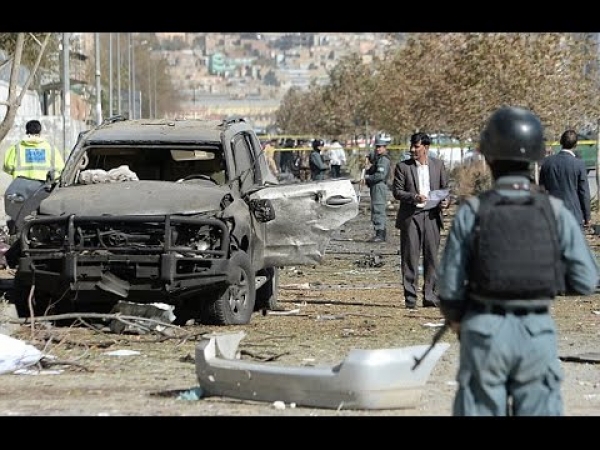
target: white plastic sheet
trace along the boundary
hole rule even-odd
[[[0,374],[14,373],[14,372],[31,366],[36,364],[41,360],[43,356],[42,352],[35,347],[22,341],[0,333]]]

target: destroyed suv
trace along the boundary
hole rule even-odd
[[[11,298],[20,316],[82,312],[107,313],[121,301],[145,304],[161,302],[173,306],[177,323],[184,324],[193,319],[202,324],[237,325],[250,323],[252,312],[276,307],[279,268],[292,265],[313,265],[321,262],[333,232],[358,214],[357,195],[351,181],[342,179],[311,182],[279,183],[269,169],[259,141],[251,125],[241,117],[222,120],[127,120],[115,118],[81,134],[59,179],[49,181],[32,192],[17,178],[5,192],[5,209],[12,219],[13,233],[17,238],[9,251],[17,268]],[[33,302],[28,301],[33,290]]]

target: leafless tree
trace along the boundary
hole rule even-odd
[[[3,62],[1,67],[6,64],[11,64],[8,92],[8,97],[4,100],[0,100],[0,105],[6,106],[6,113],[0,123],[0,141],[3,140],[13,126],[16,115],[23,99],[27,91],[32,83],[44,56],[45,51],[52,34],[35,35],[31,33],[24,33],[6,34],[0,34],[0,46],[9,53],[9,57]],[[30,67],[29,75],[23,86],[19,86],[19,80],[18,76],[22,63],[28,61],[35,52],[35,59]],[[35,47],[35,51],[31,50]]]

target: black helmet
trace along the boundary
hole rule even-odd
[[[538,161],[544,158],[545,152],[544,133],[543,126],[539,118],[531,111],[525,108],[504,106],[498,109],[491,115],[481,135],[480,144],[480,151],[488,161],[501,160],[524,161]]]
[[[312,142],[312,147],[313,149],[317,149],[320,146],[324,146],[325,144],[323,140],[321,139],[314,139]]]

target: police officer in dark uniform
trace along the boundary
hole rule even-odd
[[[549,308],[557,293],[563,290],[581,295],[593,294],[598,282],[598,266],[577,220],[561,201],[542,192],[530,180],[529,163],[543,159],[545,151],[543,127],[538,117],[527,109],[516,107],[502,107],[491,115],[481,135],[480,150],[490,168],[494,181],[493,188],[467,200],[457,210],[438,268],[438,290],[441,311],[447,323],[460,337],[460,363],[457,376],[458,386],[453,405],[453,414],[457,416],[475,416],[534,415],[555,416],[564,414],[561,387],[563,376],[557,349],[556,327]]]
[[[385,133],[379,133],[375,139],[375,151],[369,155],[368,159],[370,164],[365,173],[365,183],[369,187],[371,220],[374,228],[375,234],[368,242],[382,242],[386,241],[386,233],[387,219],[386,208],[389,188],[388,187],[388,181],[391,169],[391,161],[386,147],[391,143],[391,137]]]
[[[321,139],[314,139],[312,143],[312,150],[309,156],[309,164],[311,176],[311,180],[325,180],[325,174],[328,169],[328,165],[325,163],[321,152],[324,148],[325,142]]]

